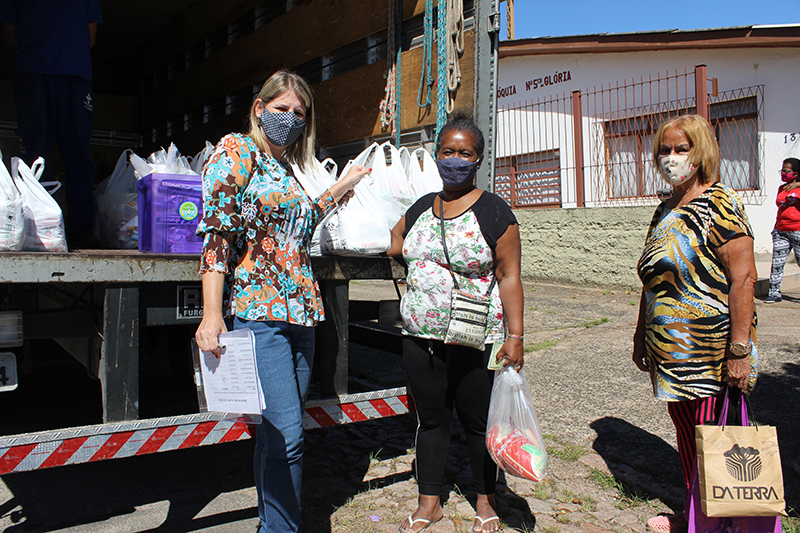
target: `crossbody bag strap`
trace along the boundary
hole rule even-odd
[[[454,286],[457,290],[460,290],[457,280],[453,272],[448,253],[446,241],[443,211],[443,198],[439,195],[440,203],[440,212],[439,216],[441,229],[441,234],[443,250],[448,267],[448,271],[449,271],[453,280]],[[496,281],[496,275],[493,274],[492,280],[486,292],[486,296],[490,296]]]

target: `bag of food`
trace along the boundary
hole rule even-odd
[[[508,474],[540,482],[544,478],[548,460],[547,453],[524,373],[515,371],[510,365],[496,371],[492,392],[487,423],[486,446],[494,462]]]
[[[114,170],[111,175],[98,185],[95,191],[95,212],[94,235],[99,240],[103,247],[111,249],[138,249],[138,201],[137,182],[133,165],[129,159],[135,153],[127,148],[120,156]]]
[[[6,166],[2,163],[2,155],[0,152],[0,251],[21,251],[25,238],[25,229],[23,203],[22,196]]]
[[[21,158],[13,157],[11,164],[13,178],[22,196],[25,225],[25,239],[22,250],[27,251],[67,251],[67,244],[62,210],[51,194],[55,193],[61,186],[61,182],[39,182],[45,167],[44,159],[40,157],[29,168]],[[49,191],[44,187],[50,187]]]
[[[291,165],[292,172],[305,191],[311,199],[317,198],[327,190],[335,183],[337,176],[338,166],[332,159],[328,158],[321,162],[314,158],[309,167],[302,170],[297,164],[293,163]],[[322,230],[325,222],[323,219],[316,227],[311,242],[309,250],[310,255],[315,256],[319,256],[323,255],[321,244],[322,234]],[[335,209],[325,220],[328,220],[336,213]],[[329,235],[328,239],[330,240],[330,232],[334,228],[334,224],[329,227]]]
[[[409,154],[409,158],[406,167],[407,176],[415,196],[419,198],[429,193],[442,191],[443,185],[435,161],[425,148],[419,148]]]

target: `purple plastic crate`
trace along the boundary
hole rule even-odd
[[[203,240],[195,234],[198,225],[202,217],[202,180],[201,176],[152,173],[138,181],[139,207],[139,251],[176,254],[199,254],[202,250]]]

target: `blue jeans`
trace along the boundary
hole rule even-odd
[[[295,532],[300,531],[302,466],[304,447],[302,422],[304,405],[310,382],[315,340],[313,328],[277,321],[246,321],[236,318],[234,322],[234,330],[250,328],[255,336],[258,371],[265,399],[266,407],[262,413],[263,419],[257,430],[254,463],[255,484],[257,489],[259,515],[261,523],[259,533]]]

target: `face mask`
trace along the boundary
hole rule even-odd
[[[286,112],[274,113],[265,109],[260,116],[260,122],[262,129],[268,140],[277,146],[284,147],[288,146],[294,143],[301,135],[305,125],[305,121],[301,119],[293,112]]]
[[[693,176],[698,168],[688,162],[688,155],[666,155],[659,158],[659,168],[661,177],[668,183],[673,186],[679,185],[685,182]]]
[[[479,163],[479,161],[473,162],[462,159],[458,157],[451,157],[446,159],[437,159],[436,163],[439,173],[444,185],[452,189],[459,189],[473,182]]]
[[[785,171],[781,171],[780,176],[781,174],[781,179],[784,183],[788,183],[792,181],[797,178],[797,173],[792,171],[787,172]]]

